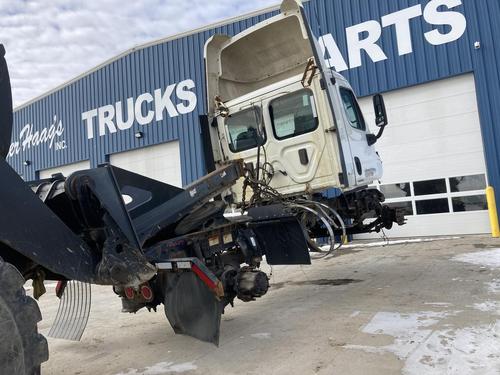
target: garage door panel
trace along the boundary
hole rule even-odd
[[[384,94],[388,111],[389,124],[382,138],[377,142],[376,147],[383,161],[384,173],[379,185],[406,183],[410,185],[412,194],[402,200],[412,205],[413,215],[409,215],[407,225],[395,228],[386,233],[390,236],[417,236],[455,234],[485,233],[489,231],[488,214],[486,210],[480,211],[453,213],[453,198],[457,199],[457,193],[452,191],[450,177],[463,177],[477,175],[485,176],[486,171],[473,74],[461,76],[395,91]],[[422,182],[431,186],[446,183],[446,189],[438,196],[416,196],[413,188]],[[364,98],[361,103],[371,130],[376,133],[371,98]],[[483,185],[477,192],[465,192],[472,199],[484,199]],[[450,213],[429,214],[436,207],[447,207]],[[422,203],[417,202],[423,199],[427,201],[425,211],[414,212],[417,206],[422,207]],[[387,199],[387,203],[395,203],[401,199]]]
[[[484,228],[489,226],[488,216],[481,212],[469,212],[467,213],[441,214],[434,215],[416,216],[407,217],[407,222],[406,226],[396,227],[385,233],[390,237],[410,237],[421,236],[440,235],[451,236],[459,234],[463,235],[470,234],[484,233]],[[357,238],[373,238],[373,235],[362,235]],[[439,233],[435,230],[439,227]],[[375,236],[380,237],[380,235]]]
[[[475,138],[467,144],[478,144],[482,149],[481,136],[478,132],[477,125],[477,113],[469,113],[460,117],[456,116],[441,119],[425,120],[421,122],[417,122],[407,125],[400,125],[391,127],[393,119],[389,117],[390,124],[388,126],[387,131],[377,144],[377,148],[384,148],[391,147],[396,144],[399,145],[406,145],[418,142],[426,142],[433,139],[445,140],[463,136],[466,134]],[[415,131],[414,127],[418,127],[418,131]]]
[[[90,162],[87,160],[79,162],[64,165],[53,168],[42,170],[39,171],[39,178],[41,179],[50,178],[54,174],[58,173],[62,173],[66,178],[72,173],[76,171],[90,169]]]
[[[391,106],[388,110],[389,127],[397,123],[399,128],[404,128],[417,125],[421,126],[427,123],[440,123],[438,122],[449,123],[458,122],[455,126],[457,129],[471,127],[475,129],[476,122],[466,121],[472,118],[474,121],[477,114],[476,100],[474,95],[470,95],[465,97],[451,97],[440,100],[431,100],[428,102],[417,105],[410,105],[396,109]],[[366,102],[362,101],[361,106],[366,118],[369,128],[373,130],[376,129],[373,108],[369,111],[365,109],[372,107],[371,101]]]
[[[396,108],[404,107],[414,105],[417,103],[428,102],[441,99],[442,98],[448,98],[464,94],[471,96],[474,104],[476,102],[475,95],[475,84],[472,74],[468,74],[448,79],[436,81],[421,85],[409,87],[401,90],[393,91],[401,93],[404,89],[404,95],[391,95],[391,107]],[[411,101],[407,101],[409,96],[411,96]]]
[[[109,160],[112,165],[167,183],[178,187],[182,187],[182,181],[180,157],[180,149],[178,140],[161,144],[110,155]]]
[[[484,169],[478,168],[477,164],[472,159],[462,155],[457,155],[455,163],[446,166],[448,169],[447,176],[443,176],[442,172],[439,165],[431,164],[428,159],[424,160],[415,160],[412,164],[411,168],[407,168],[408,163],[393,163],[395,164],[384,163],[384,169],[388,172],[384,172],[383,183],[395,183],[433,179],[445,177],[451,177],[463,175],[472,175],[484,173]],[[395,170],[400,170],[404,172],[391,172]]]
[[[453,158],[458,154],[464,152],[470,154],[482,153],[482,145],[474,144],[482,139],[475,134],[469,132],[468,134],[458,135],[450,137],[445,136],[441,137],[401,144],[394,144],[379,151],[380,155],[386,160],[390,160],[398,155],[404,160],[415,160],[421,158],[439,158],[441,162],[447,162],[449,158]],[[457,149],[457,145],[464,146],[464,151]]]

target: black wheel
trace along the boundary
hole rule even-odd
[[[47,342],[43,336],[38,333],[37,324],[41,319],[41,313],[35,300],[25,294],[24,285],[25,280],[14,266],[5,262],[0,257],[0,374],[25,375],[40,374],[40,364],[48,359],[48,349]]]

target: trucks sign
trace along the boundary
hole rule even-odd
[[[172,118],[180,115],[190,113],[196,108],[197,100],[196,94],[192,91],[195,87],[195,83],[189,79],[176,84],[168,85],[165,90],[159,89],[154,90],[154,93],[144,92],[136,98],[129,97],[124,105],[120,100],[113,105],[110,104],[84,112],[81,117],[86,129],[88,139],[94,138],[94,128],[97,128],[98,136],[104,136],[106,132],[115,133],[119,130],[129,130],[136,121],[140,125],[150,124],[153,120],[158,121],[162,121],[165,115]]]

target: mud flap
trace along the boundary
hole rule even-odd
[[[255,233],[259,243],[262,247],[267,263],[271,265],[307,265],[311,263],[305,232],[302,226],[294,214],[293,214],[282,204],[250,208],[247,214],[255,220],[248,225]]]
[[[213,292],[192,272],[181,272],[179,273],[166,273],[165,280],[165,298],[164,303],[165,313],[175,333],[191,336],[200,340],[218,345],[219,341],[221,316],[222,312],[222,303],[218,300]]]
[[[76,341],[80,340],[86,327],[90,315],[91,299],[91,284],[75,281],[68,281],[60,300],[59,307],[53,324],[48,334],[49,337]]]

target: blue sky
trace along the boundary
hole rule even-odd
[[[192,0],[186,1],[162,0],[11,0],[0,0],[0,42],[5,45],[12,83],[14,106],[19,105],[43,93],[133,46],[209,24],[229,17],[236,16],[279,3],[279,0],[220,0],[214,1]]]

